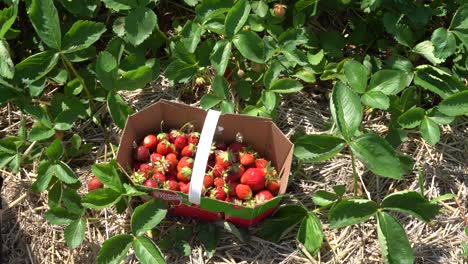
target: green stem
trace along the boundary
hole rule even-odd
[[[94,107],[93,98],[89,90],[88,89],[84,80],[79,74],[67,57],[61,53],[60,52],[60,56],[67,70],[67,71],[71,71],[72,75],[79,80],[79,81],[83,87],[87,96],[92,107],[93,109]]]
[[[355,199],[357,197],[358,183],[358,175],[356,170],[355,159],[353,152],[351,151],[352,166],[353,174],[353,180],[354,182],[353,187],[354,191],[354,195]]]

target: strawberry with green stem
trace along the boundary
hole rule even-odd
[[[222,151],[218,152],[218,154],[214,153],[216,154],[215,160],[216,164],[217,164],[225,168],[229,167],[234,161],[235,160],[234,157],[233,153],[229,150],[225,150],[227,151]]]
[[[265,187],[266,179],[266,174],[264,170],[265,169],[254,168],[250,168],[246,170],[246,172],[242,175],[241,179],[241,183],[244,184],[249,185],[250,187],[253,191],[257,191],[262,189]]]
[[[243,184],[237,184],[235,188],[235,192],[237,197],[242,200],[248,200],[252,198],[252,190],[249,185]]]
[[[179,181],[188,182],[190,181],[192,173],[192,169],[188,167],[183,167],[182,169],[178,171],[177,176],[177,178]]]
[[[190,143],[190,144],[185,146],[182,150],[181,152],[181,156],[188,157],[194,157],[196,149],[196,147],[195,145]]]

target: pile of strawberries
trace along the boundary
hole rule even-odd
[[[277,172],[270,162],[262,158],[251,148],[239,142],[235,142],[228,145],[218,141],[212,145],[203,183],[202,195],[208,197],[240,205],[252,207],[271,199],[278,194],[280,185]],[[134,151],[133,171],[131,177],[135,183],[154,188],[161,188],[185,193],[189,192],[191,176],[200,135],[198,132],[183,132],[184,127],[179,130],[172,130],[168,133],[150,134],[144,137],[143,141]]]

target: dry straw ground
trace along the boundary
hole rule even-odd
[[[452,126],[445,126],[441,142],[435,147],[428,146],[416,133],[409,132],[410,140],[401,146],[401,151],[412,156],[416,161],[415,171],[400,182],[374,177],[359,167],[359,172],[371,197],[377,200],[397,190],[410,189],[419,190],[417,167],[421,167],[425,181],[425,194],[430,199],[446,193],[454,193],[458,198],[443,202],[442,213],[433,222],[426,224],[405,215],[398,215],[408,233],[418,263],[465,263],[460,256],[462,243],[468,240],[463,233],[464,226],[468,224],[468,118],[462,118]],[[23,168],[15,175],[0,169],[1,175],[5,181],[1,194],[4,208],[0,210],[2,263],[93,263],[102,243],[106,238],[129,230],[130,209],[123,215],[117,215],[112,209],[89,214],[96,220],[89,220],[85,243],[72,252],[65,245],[61,227],[49,225],[43,217],[47,209],[47,195],[31,193],[30,187],[36,176],[37,164]],[[223,232],[216,254],[211,260],[207,260],[202,247],[194,242],[191,257],[183,257],[175,252],[169,252],[169,263],[360,263],[381,263],[375,228],[375,220],[366,223],[337,230],[331,230],[324,226],[326,240],[317,259],[302,252],[292,233],[277,245],[253,236],[248,244],[240,243],[231,233]],[[283,202],[299,201],[312,208],[310,195],[316,190],[328,188],[333,185],[351,183],[351,164],[349,155],[341,154],[330,161],[317,164],[305,164],[303,170],[297,170],[288,191],[290,195]],[[320,91],[308,90],[292,95],[288,95],[280,106],[278,124],[285,134],[292,135],[296,129],[304,129],[308,132],[319,132],[329,118],[328,101]],[[90,177],[90,167],[93,163],[107,160],[113,157],[113,150],[109,143],[104,144],[104,133],[90,122],[82,122],[73,131],[84,136],[85,141],[96,145],[91,155],[71,163],[83,183]],[[187,103],[198,104],[187,99],[185,88],[170,88],[164,80],[144,89],[124,94],[125,99],[138,110],[162,98],[174,100],[180,98]],[[0,112],[0,137],[16,133],[21,113],[8,104]],[[366,115],[364,126],[384,135],[389,116]],[[193,220],[170,217],[159,228],[166,230],[177,225],[193,225]],[[106,131],[112,143],[118,144],[119,129],[112,126]],[[126,262],[137,263],[135,256],[129,255]],[[111,123],[109,119],[103,122]],[[100,110],[105,111],[105,106]]]

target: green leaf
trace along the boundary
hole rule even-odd
[[[101,35],[107,30],[104,24],[90,21],[79,20],[74,23],[67,33],[65,35],[63,39],[63,49],[65,53],[69,53],[85,49],[89,47],[93,44],[100,39]]]
[[[449,57],[450,56],[455,52],[456,46],[456,41],[455,37],[453,33],[446,30],[446,29],[442,27],[437,29],[433,32],[431,39],[432,44],[433,42],[434,50],[434,55],[438,58],[444,59]]]
[[[362,103],[370,107],[380,109],[384,109],[384,110],[388,109],[390,105],[390,101],[389,97],[380,91],[369,91],[362,95],[361,99]]]
[[[64,188],[63,191],[63,196],[62,198],[64,206],[66,207],[69,212],[79,215],[81,215],[84,213],[84,209],[81,204],[81,196],[77,194],[75,190],[70,188]],[[50,191],[49,194],[50,196]]]
[[[117,73],[118,67],[117,61],[112,54],[106,51],[102,51],[99,55],[97,59],[95,71],[96,75],[100,82],[102,86],[108,90],[112,90],[116,88],[115,85],[117,77]]]
[[[444,62],[445,60],[446,59],[441,59],[436,57],[434,53],[435,48],[432,42],[428,40],[426,40],[416,45],[412,50],[414,52],[420,54],[430,62],[431,64],[436,65]]]
[[[76,248],[81,244],[85,237],[86,224],[86,220],[85,218],[81,218],[71,223],[65,228],[64,233],[65,240],[68,246],[72,249]]]
[[[399,15],[394,13],[386,12],[383,17],[383,22],[386,31],[393,35],[396,41],[401,44],[408,47],[413,47],[415,40],[414,34],[411,30],[408,25],[401,23],[401,17],[404,14]]]
[[[243,27],[247,20],[250,13],[251,8],[248,0],[238,0],[235,4],[229,11],[227,14],[225,22],[225,31],[227,38],[231,38]]]
[[[428,222],[432,219],[436,217],[439,212],[439,205],[431,203],[423,197],[420,193],[413,191],[401,191],[389,195],[385,197],[381,204],[381,208],[407,213],[423,221]]]
[[[370,170],[377,175],[394,179],[401,179],[404,171],[400,163],[400,161],[391,145],[384,139],[372,133],[366,133],[350,143],[351,150],[364,165]]]
[[[297,240],[302,243],[309,253],[315,256],[319,251],[323,241],[324,236],[321,223],[316,214],[311,212],[307,214],[307,217],[305,217],[300,226],[297,236]]]
[[[121,78],[118,80],[116,89],[120,90],[134,90],[143,88],[149,83],[153,80],[153,73],[151,68],[147,66],[142,66],[134,70],[128,71],[122,74]]]
[[[111,114],[112,118],[118,127],[123,128],[124,128],[125,124],[126,121],[128,116],[133,113],[133,109],[129,106],[125,102],[120,95],[114,92],[109,92],[108,96],[107,97],[107,104],[110,115]]]
[[[308,54],[308,60],[311,65],[319,65],[322,61],[324,58],[324,52],[322,48],[320,51],[313,55],[312,54]]]
[[[346,44],[346,40],[341,32],[335,31],[330,31],[325,31],[320,33],[319,37],[321,46],[327,55],[336,58],[342,57],[343,55],[342,50],[345,46]]]
[[[117,166],[118,166],[115,161],[108,163],[94,164],[91,168],[93,175],[101,181],[105,186],[122,193],[124,189],[120,176],[117,170]]]
[[[138,4],[138,0],[102,0],[102,2],[104,2],[107,8],[113,9],[114,11],[129,10],[131,9],[139,6]]]
[[[308,216],[308,212],[303,206],[297,205],[283,205],[270,217],[263,222],[261,228],[256,235],[270,241],[277,243],[289,232],[306,217]]]
[[[464,90],[466,91],[459,92],[452,95],[446,98],[439,104],[438,109],[440,112],[448,116],[455,116],[468,115],[468,90]]]
[[[398,117],[398,123],[401,127],[406,128],[414,128],[418,126],[424,118],[425,114],[425,110],[419,107],[415,107],[410,109]]]
[[[120,201],[121,197],[122,198],[120,193],[111,189],[107,188],[101,188],[103,189],[98,189],[90,192],[83,197],[82,201],[82,205],[87,208],[101,209],[112,206],[113,205]]]
[[[274,81],[273,83],[272,83],[268,90],[277,93],[292,93],[297,92],[303,89],[303,85],[298,81],[290,78],[285,78]]]
[[[412,250],[405,231],[399,222],[387,213],[383,212],[379,212],[377,216],[378,221],[377,226],[377,230],[380,247],[384,261],[388,264],[410,264],[414,263],[414,258]]]
[[[264,106],[266,110],[270,112],[273,111],[277,104],[277,95],[273,92],[265,90],[263,92],[262,90],[262,95],[261,99]]]
[[[93,17],[95,14],[97,7],[98,0],[83,0],[75,1],[63,0],[59,0],[59,1],[67,11],[71,13],[77,17]]]
[[[117,235],[106,240],[104,242],[99,252],[96,262],[98,264],[120,264],[126,256],[134,240],[134,237],[128,234],[120,234],[122,235]]]
[[[446,98],[453,94],[457,93],[466,89],[463,84],[452,75],[441,69],[428,65],[421,65],[416,68],[416,73],[414,81],[415,84],[421,86],[421,87],[437,94],[443,98]]]
[[[263,63],[265,59],[264,47],[264,43],[260,37],[256,33],[252,31],[242,31],[234,36],[232,41],[241,54],[247,59],[259,63]]]
[[[300,137],[294,141],[295,146],[294,149],[294,156],[299,159],[308,162],[318,162],[327,160],[333,157],[341,151],[345,146],[345,141],[340,138],[334,136],[321,134],[313,134],[309,135],[305,135]]]
[[[231,53],[232,43],[226,40],[220,40],[214,46],[212,55],[210,56],[210,60],[213,67],[218,75],[223,75],[227,67],[228,63]]]
[[[124,182],[123,186],[125,190],[125,195],[128,196],[132,197],[135,196],[141,196],[146,194],[148,193],[144,192],[138,190],[134,187],[125,183]]]
[[[421,122],[420,127],[420,131],[423,138],[431,145],[435,145],[440,139],[440,129],[438,124],[426,116]]]
[[[260,17],[263,18],[267,15],[269,8],[269,6],[264,2],[266,1],[261,0],[260,1],[256,1],[252,3],[252,8],[255,13],[256,14]]]
[[[367,220],[371,217],[377,213],[378,207],[374,201],[362,199],[352,199],[350,200],[346,200],[339,202],[330,210],[329,215],[330,228],[334,229],[356,224],[363,222]]]
[[[12,60],[10,54],[8,47],[8,43],[3,40],[0,39],[0,76],[8,79],[12,79],[14,75],[15,68]]]
[[[214,92],[218,97],[222,99],[226,99],[226,95],[228,94],[228,88],[229,84],[225,78],[221,76],[217,75],[213,80],[212,85],[211,85]]]
[[[221,109],[221,113],[234,113],[234,106],[233,102],[229,101],[227,101],[226,99],[222,101],[220,107]]]
[[[333,118],[338,128],[343,136],[347,139],[351,139],[360,128],[363,115],[362,105],[361,104],[358,96],[342,82],[338,82],[333,89],[331,97],[331,106],[330,106]]]
[[[272,61],[265,73],[263,78],[263,82],[265,86],[265,87],[270,88],[272,85],[277,79],[281,71],[285,70],[285,68],[279,61],[275,60],[273,61]]]
[[[0,10],[0,39],[4,39],[5,36],[9,30],[10,30],[16,19],[18,11],[18,2],[14,2],[10,7]]]
[[[156,226],[165,218],[167,212],[165,204],[163,200],[159,199],[154,199],[143,204],[137,207],[132,215],[131,223],[132,231],[137,237],[142,235]]]
[[[343,196],[346,191],[346,185],[335,185],[337,186],[332,186],[332,188],[337,196]]]
[[[453,199],[457,197],[457,195],[452,193],[446,193],[448,194],[444,194],[435,198],[431,200],[430,201],[431,204],[435,204],[439,202],[444,200]]]
[[[412,79],[408,73],[397,70],[381,70],[372,75],[369,86],[369,90],[379,91],[387,95],[396,94],[400,92],[409,85],[409,81]]]
[[[59,54],[51,51],[45,51],[33,55],[27,58],[19,63],[15,66],[15,73],[14,80],[18,82],[22,82],[26,84],[31,84],[36,81],[47,75],[55,66],[58,62]]]
[[[300,70],[294,75],[292,76],[298,78],[305,82],[310,83],[316,83],[316,78],[314,72],[309,67],[305,67]]]
[[[238,240],[244,243],[248,243],[250,236],[248,232],[245,231],[247,230],[237,228],[234,224],[226,221],[225,220],[222,224],[224,229],[235,236]]]
[[[217,96],[218,95],[212,94],[206,94],[204,95],[203,95],[200,101],[200,106],[204,109],[210,109],[222,102],[222,99]]]
[[[197,65],[195,64],[189,64],[177,59],[178,60],[175,60],[167,66],[165,73],[167,78],[172,81],[182,83],[186,83],[193,78],[198,69]]]
[[[186,50],[190,53],[194,53],[200,41],[200,39],[202,32],[202,27],[197,23],[189,20],[184,27],[181,33],[181,37],[180,41],[184,44]]]
[[[428,118],[440,125],[448,124],[452,123],[455,119],[455,117],[453,116],[448,116],[444,114],[439,111],[438,107],[434,107],[436,108],[432,108],[427,115]]]
[[[219,241],[221,237],[220,236],[220,232],[218,227],[208,222],[198,222],[196,227],[197,235],[198,240],[199,240],[204,247],[208,258],[212,258],[216,252],[216,249]]]
[[[57,181],[50,189],[48,193],[48,204],[49,208],[51,208],[60,207],[62,203],[62,183],[59,181]],[[73,213],[75,212],[70,212]]]
[[[27,8],[27,12],[31,21],[36,32],[44,43],[51,48],[57,50],[61,50],[61,32],[59,19],[58,15],[57,10],[54,5],[53,0],[32,0],[27,2],[28,6]]]
[[[45,153],[49,159],[56,160],[57,160],[63,155],[64,151],[64,149],[62,143],[59,139],[55,139],[47,148]]]
[[[125,20],[125,24],[126,38],[132,45],[137,46],[139,45],[150,36],[157,26],[157,17],[155,13],[151,9],[144,7],[140,7],[130,11],[130,13],[126,16]]]
[[[321,206],[323,207],[328,206],[334,203],[338,198],[338,197],[336,194],[329,192],[321,190],[317,191],[312,195],[312,200],[315,205]]]
[[[346,78],[349,85],[355,92],[360,93],[365,93],[367,86],[367,82],[369,74],[369,69],[360,63],[354,60],[348,60],[348,61],[344,63],[343,67]]]
[[[133,240],[133,248],[134,246],[135,253],[140,263],[145,264],[155,264],[153,263],[161,264],[166,263],[165,259],[162,253],[155,243],[151,240],[145,237],[141,236],[140,236]]]
[[[51,180],[53,176],[53,169],[51,169],[52,165],[50,161],[44,160],[42,160],[39,164],[37,176],[36,180],[33,184],[32,187],[33,191],[37,192],[41,192],[45,191],[48,187]]]
[[[54,170],[54,175],[58,178],[63,182],[67,184],[73,184],[77,182],[78,182],[78,178],[72,170],[67,164],[62,161],[58,161],[55,165],[52,166]]]
[[[74,214],[69,212],[64,208],[60,207],[55,207],[57,208],[52,208],[47,211],[44,215],[45,219],[50,223],[56,225],[67,225],[71,223],[75,220],[79,218],[79,215]]]
[[[228,12],[229,10],[233,5],[234,0],[205,0],[201,2],[201,4],[196,7],[196,12],[198,19],[204,23],[208,21],[209,19],[217,16],[224,13]]]
[[[466,18],[468,17],[468,4],[465,3],[464,5],[460,6],[460,7],[456,12],[452,19],[451,24],[449,28],[463,43],[466,46],[468,46],[468,23]]]

